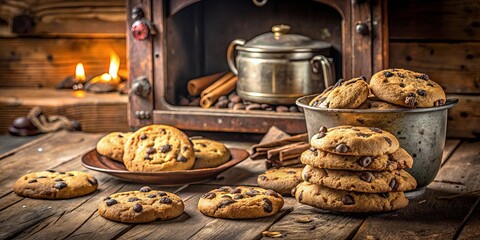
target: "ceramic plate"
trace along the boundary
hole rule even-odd
[[[159,172],[134,172],[128,171],[122,163],[108,158],[98,154],[95,149],[82,156],[82,165],[86,168],[108,174],[129,182],[162,185],[180,185],[203,182],[212,179],[220,173],[237,164],[247,158],[249,155],[246,150],[234,148],[230,148],[231,155],[231,159],[222,165],[215,168],[210,168],[190,170],[171,171]]]

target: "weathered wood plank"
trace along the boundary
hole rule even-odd
[[[0,132],[6,132],[8,127],[16,117],[25,116],[33,106],[40,106],[47,115],[63,115],[73,120],[78,120],[82,125],[82,130],[88,132],[128,131],[127,110],[128,96],[123,96],[116,93],[95,94],[88,92],[76,92],[69,90],[58,90],[47,88],[37,89],[15,88],[4,88],[0,90],[0,120]]]
[[[42,135],[30,136],[23,137],[17,136],[13,136],[9,134],[4,134],[0,135],[0,159],[2,159],[4,155],[9,155],[10,151],[11,151],[16,148],[26,145],[31,142],[42,137]]]
[[[449,94],[446,98],[458,98],[460,101],[458,105],[448,110],[448,119],[447,136],[449,137],[472,138],[480,136],[480,96],[464,95],[457,95]]]
[[[464,141],[457,149],[450,158],[440,170],[434,181],[429,187],[441,191],[453,193],[458,193],[467,192],[480,189],[480,176],[477,171],[480,167],[480,141],[472,141],[474,142]]]
[[[351,215],[335,213],[298,203],[294,198],[288,197],[290,198],[284,198],[288,203],[293,205],[294,210],[269,228],[268,231],[275,232],[280,232],[284,238],[291,239],[347,239],[351,237],[361,225],[366,216],[361,214]],[[267,240],[271,238],[263,238]]]
[[[410,0],[405,0],[401,1],[389,1],[389,13],[390,39],[415,39],[458,40],[466,40],[477,41],[480,37],[479,19],[480,17],[480,4],[475,0],[445,0],[441,1],[431,0],[420,1]]]
[[[44,1],[22,0],[9,0],[0,2],[0,18],[4,20],[5,24],[0,25],[0,37],[14,37],[19,35],[12,32],[13,18],[24,13],[27,8],[30,14],[35,20],[35,25],[27,35],[30,36],[79,36],[120,37],[125,37],[125,24],[126,10],[124,1],[108,0],[100,0],[96,1],[86,0],[76,0],[60,1],[50,0]]]
[[[467,221],[458,238],[460,240],[464,240],[469,239],[473,240],[476,239],[480,239],[480,205],[479,203],[474,210],[473,214],[468,221]]]
[[[120,58],[120,69],[126,69],[126,39],[83,39],[61,38],[50,38],[46,39],[38,38],[0,38],[0,46],[9,46],[0,48],[0,87],[35,87],[39,86],[50,87],[54,86],[66,77],[74,74],[76,65],[79,61],[83,63],[87,77],[92,77],[107,72],[109,68],[110,54],[114,51]]]
[[[442,165],[446,163],[451,155],[454,151],[461,143],[461,141],[457,139],[447,139],[445,145],[442,158]]]
[[[404,68],[425,73],[429,75],[431,79],[435,81],[441,85],[447,93],[480,93],[480,68],[477,67],[480,65],[480,43],[416,43],[390,42],[390,67]]]
[[[475,199],[462,198],[450,199],[438,199],[438,197],[446,194],[428,189],[425,194],[412,200],[406,208],[391,212],[382,214],[376,214],[368,217],[359,229],[353,239],[452,239],[456,231],[461,225],[464,218],[474,203]]]

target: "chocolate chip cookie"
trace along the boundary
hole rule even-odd
[[[192,139],[193,146],[195,154],[195,162],[193,168],[194,169],[207,168],[211,168],[219,166],[230,160],[231,156],[230,151],[226,148],[224,144],[213,140],[207,139]]]
[[[350,192],[341,190],[337,190],[322,186],[312,184],[304,181],[303,183],[299,184],[295,190],[295,198],[301,203],[320,208],[330,210],[344,212],[378,212],[396,210],[404,207],[408,205],[408,199],[405,197],[403,192],[378,193],[364,193]]]
[[[124,144],[128,138],[132,133],[130,132],[126,133],[118,132],[112,132],[101,138],[98,142],[96,146],[96,149],[98,153],[111,159],[118,161],[123,162],[124,146]]]
[[[46,199],[67,199],[86,195],[95,191],[98,187],[98,183],[96,179],[87,173],[78,171],[73,171],[61,172],[53,170],[49,170],[45,171],[26,174],[18,179],[13,186],[14,192],[21,196],[33,198]]]
[[[369,97],[356,109],[368,109],[381,110],[400,109],[404,108],[404,107],[391,104],[383,101],[375,97]]]
[[[270,216],[278,212],[283,206],[284,202],[281,195],[272,190],[268,190],[257,187],[248,187],[241,186],[237,187],[220,187],[222,188],[212,190],[201,197],[198,203],[198,209],[204,214],[211,217],[233,219],[249,219]]]
[[[310,165],[314,167],[321,168],[357,171],[389,171],[407,168],[411,168],[413,164],[413,158],[402,148],[398,148],[398,150],[393,153],[388,155],[372,156],[347,156],[335,154],[315,149],[316,148],[311,148],[303,152],[300,159],[303,164]]]
[[[302,168],[296,168],[285,167],[277,169],[268,169],[265,173],[258,175],[257,182],[260,187],[273,190],[283,195],[290,194],[292,189],[297,185],[303,181],[301,176]]]
[[[445,105],[446,97],[445,93],[440,85],[430,79],[428,75],[404,69],[386,69],[388,70],[383,70],[373,75],[370,81],[370,88],[373,94],[380,99],[390,103],[412,108],[419,107],[431,107]]]
[[[324,127],[320,128],[319,132],[312,137],[311,142],[312,147],[324,151],[336,154],[343,155],[366,156],[379,156],[394,153],[399,147],[399,143],[396,137],[390,133],[381,129],[372,127],[342,126],[332,128],[328,129]]]
[[[369,94],[369,89],[365,77],[359,77],[344,81],[342,79],[337,82],[321,104],[320,106],[325,106],[326,108],[339,109],[352,109],[356,108],[362,104],[367,98]]]
[[[173,127],[164,125],[152,125],[141,128],[130,136],[125,144],[123,161],[126,167],[130,171],[153,172],[181,170],[187,170],[192,168],[195,160],[195,156],[192,143],[187,136],[181,131]]]
[[[156,219],[165,220],[176,218],[184,212],[184,204],[181,198],[173,193],[162,191],[153,190],[147,186],[142,188],[138,191],[133,191],[116,193],[107,197],[99,204],[98,211],[102,217],[115,221],[129,223],[143,223],[155,221]]]
[[[333,90],[333,86],[329,86],[331,87],[326,88],[323,92],[318,95],[309,102],[309,106],[316,107],[320,107],[320,106],[325,100],[329,93]],[[324,105],[323,107],[325,107]]]
[[[341,170],[336,170],[319,168],[315,168],[307,165],[302,172],[302,179],[313,184],[320,185],[334,189],[359,192],[372,193],[378,193],[396,191],[408,191],[416,188],[416,181],[410,174],[403,170],[383,171],[366,171],[360,172]]]

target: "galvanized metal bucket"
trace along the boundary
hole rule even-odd
[[[417,181],[417,190],[421,190],[433,181],[440,168],[446,137],[447,115],[447,110],[458,103],[459,99],[448,99],[445,105],[437,107],[408,109],[404,108],[400,109],[376,110],[377,109],[333,109],[313,107],[309,106],[309,102],[317,95],[311,95],[297,99],[296,104],[304,110],[308,134],[310,138],[317,133],[320,126],[332,127],[343,125],[349,125],[375,127],[383,129],[390,132],[398,138],[401,147],[405,149],[414,159],[414,163],[412,169],[407,169]]]

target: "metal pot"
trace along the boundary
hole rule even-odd
[[[305,36],[294,34],[287,34],[290,29],[288,25],[277,25],[272,27],[272,33],[266,33],[258,36],[247,42],[241,39],[232,40],[227,51],[227,59],[229,67],[234,74],[238,75],[237,88],[238,95],[244,99],[255,102],[275,104],[294,104],[297,98],[306,95],[321,92],[327,87],[335,83],[333,60],[327,58],[330,54],[331,44],[321,41],[313,40]],[[234,51],[238,51],[235,66]]]
[[[445,105],[436,107],[407,109],[408,108],[382,110],[370,109],[335,109],[312,107],[307,104],[317,95],[313,95],[300,98],[295,103],[304,110],[305,117],[308,134],[310,138],[317,133],[320,126],[333,127],[343,125],[347,125],[377,127],[388,131],[397,137],[401,147],[405,149],[414,159],[413,168],[407,169],[417,181],[417,193],[421,193],[426,186],[433,181],[439,170],[446,138],[447,114],[447,110],[458,103],[458,99],[448,99]]]

